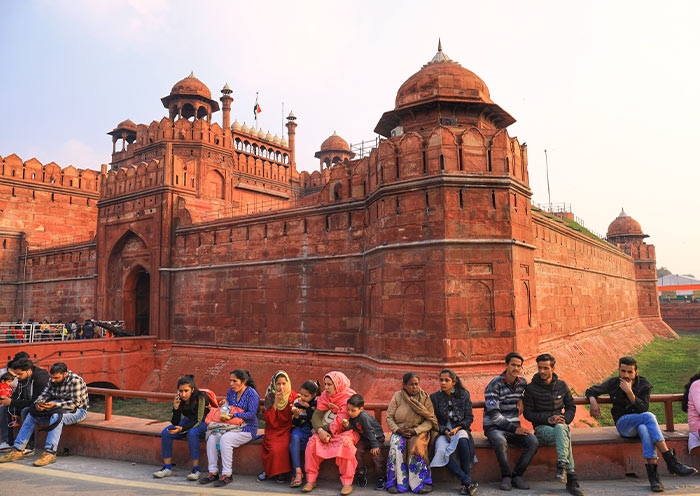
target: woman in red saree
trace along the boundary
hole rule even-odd
[[[314,433],[308,442],[305,455],[306,483],[301,492],[311,492],[315,486],[320,464],[324,459],[335,459],[340,471],[340,477],[342,485],[341,494],[346,495],[350,494],[353,488],[352,484],[357,465],[355,445],[358,439],[352,430],[344,431],[342,421],[349,418],[347,411],[347,401],[356,392],[350,388],[350,380],[341,372],[331,371],[324,378],[324,384],[325,390],[317,400],[317,409],[312,418],[312,429]]]
[[[289,447],[292,425],[292,405],[297,395],[291,388],[291,382],[287,373],[281,370],[275,373],[267,390],[264,403],[265,432],[262,444],[262,456],[264,472],[259,475],[258,479],[274,478],[278,482],[284,482],[286,476],[291,470]]]

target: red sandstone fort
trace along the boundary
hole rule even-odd
[[[554,353],[575,389],[607,376],[619,356],[656,337],[674,334],[660,319],[657,295],[655,253],[638,223],[623,213],[611,223],[606,241],[579,227],[570,214],[554,215],[531,206],[526,146],[507,133],[515,119],[493,101],[483,80],[451,59],[441,50],[399,88],[393,109],[384,113],[374,129],[382,138],[367,156],[355,157],[346,141],[334,134],[319,147],[319,172],[298,172],[295,152],[296,116],[287,119],[288,140],[230,120],[232,91],[226,84],[218,103],[206,85],[191,75],[176,83],[162,102],[168,114],[145,125],[125,120],[108,133],[113,141],[112,164],[99,172],[24,160],[14,154],[3,158],[0,180],[0,322],[21,319],[124,319],[128,330],[150,338],[129,345],[107,344],[88,366],[82,351],[63,357],[90,379],[114,382],[120,387],[170,391],[176,376],[187,369],[224,390],[231,364],[250,368],[261,383],[277,368],[287,368],[298,378],[336,367],[346,371],[364,393],[396,390],[376,386],[410,369],[432,373],[446,365],[456,369],[474,386],[501,370],[502,356],[515,349],[530,359],[543,350]],[[212,118],[221,109],[221,123]]]

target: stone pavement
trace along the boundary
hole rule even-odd
[[[176,476],[160,480],[153,479],[152,472],[160,467],[119,461],[73,456],[60,457],[55,464],[40,469],[31,465],[34,458],[0,465],[0,494],[51,495],[68,495],[131,496],[155,496],[223,494],[242,496],[270,495],[274,496],[301,495],[300,491],[270,482],[258,483],[252,476],[237,476],[229,486],[222,488],[215,488],[190,482],[185,479],[186,469],[176,470]],[[583,481],[582,485],[587,496],[639,496],[651,494],[646,480],[628,478],[609,481]],[[700,475],[688,478],[666,477],[663,481],[669,495],[700,495]],[[550,496],[567,495],[564,486],[553,481],[533,481],[531,491],[513,490],[510,494],[517,496],[533,495]],[[340,481],[321,481],[319,486],[310,494],[320,496],[335,496],[339,494]],[[432,494],[436,496],[458,495],[458,485],[437,484]],[[495,483],[482,484],[477,494],[481,496],[504,496]],[[353,494],[367,496],[384,494],[368,488],[355,488]]]

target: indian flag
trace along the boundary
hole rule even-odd
[[[254,115],[255,117],[262,111],[260,106],[258,103],[258,98],[256,93],[256,101],[254,107]]]

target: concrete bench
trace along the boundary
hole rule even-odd
[[[76,425],[64,427],[59,453],[66,447],[72,454],[130,461],[153,465],[161,462],[160,433],[169,423],[115,415],[110,421],[105,421],[102,414],[88,413],[86,420]],[[572,429],[576,470],[581,479],[609,479],[620,478],[631,472],[645,478],[644,461],[639,440],[621,439],[614,427]],[[494,452],[482,432],[473,432],[478,462],[472,469],[474,479],[480,481],[495,481],[501,478]],[[236,450],[234,454],[234,472],[238,474],[255,475],[263,470],[261,456],[261,439],[256,439]],[[556,454],[553,447],[540,447],[527,472],[527,478],[535,480],[552,479],[556,463]],[[675,432],[664,432],[669,447],[675,448],[681,461],[696,466],[700,465],[700,457],[688,455],[687,449],[688,425],[677,425]],[[185,440],[175,441],[173,461],[182,472],[189,471],[189,451]],[[338,477],[337,467],[330,460],[322,465],[320,478],[334,479]],[[433,477],[437,480],[453,480],[453,476],[444,468],[434,470]],[[516,447],[509,450],[512,463],[520,454],[520,449]],[[203,441],[201,466],[206,468],[206,449]],[[666,474],[665,464],[660,463],[661,473]],[[388,435],[383,451],[388,451]],[[372,463],[366,464],[372,472]]]

